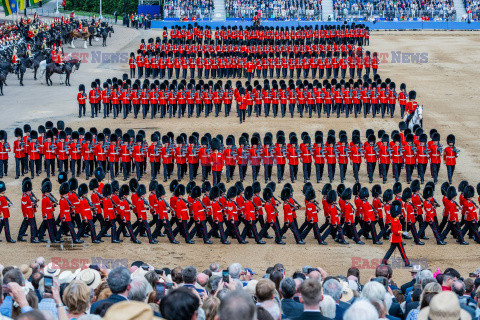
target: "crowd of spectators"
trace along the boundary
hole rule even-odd
[[[174,18],[177,19],[190,19],[195,18],[196,20],[206,18],[211,18],[213,14],[214,10],[214,4],[213,0],[166,0],[163,7],[164,19]]]
[[[266,269],[265,273],[259,274],[236,263],[221,268],[217,263],[210,264],[208,268],[200,272],[193,266],[160,269],[137,260],[129,268],[121,265],[110,270],[91,264],[74,271],[61,269],[52,263],[46,265],[45,259],[38,257],[32,265],[0,266],[3,285],[0,290],[0,319],[37,320],[93,320],[97,319],[114,320],[144,320],[155,319],[178,320],[278,320],[282,319],[301,320],[374,320],[379,319],[400,320],[478,320],[480,313],[480,269],[464,278],[454,268],[432,271],[415,264],[411,270],[411,280],[401,285],[396,283],[393,268],[388,265],[380,265],[373,271],[361,275],[358,268],[352,267],[344,274],[329,274],[322,268],[305,266],[297,270],[288,270],[280,263]]]
[[[455,21],[456,17],[456,12],[452,0],[400,0],[396,1],[390,0],[374,0],[370,1],[358,0],[334,0],[334,9],[337,19],[343,19],[353,17],[361,17],[367,20],[372,20],[382,18],[388,21],[402,21],[414,19],[428,21]]]
[[[225,3],[227,15],[227,18],[240,18],[244,19],[251,18],[258,15],[263,19],[272,19],[280,21],[289,20],[321,20],[322,9],[321,4],[321,0],[226,0]]]
[[[480,1],[478,0],[465,0],[465,5],[469,21],[479,21],[480,19]]]

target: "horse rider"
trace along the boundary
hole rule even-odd
[[[62,68],[63,68],[64,63],[63,52],[62,52],[60,47],[59,46],[56,53],[54,63],[55,61],[56,65]],[[53,60],[53,55],[52,58]]]
[[[17,73],[17,69],[19,64],[19,61],[17,53],[17,49],[15,47],[12,55],[12,61],[13,67],[15,71],[15,73]]]
[[[31,51],[31,47],[30,44],[27,44],[27,46],[26,55],[30,58],[32,58],[33,55]]]
[[[77,30],[80,34],[81,36],[83,34],[83,30],[81,21],[79,21],[78,28]]]

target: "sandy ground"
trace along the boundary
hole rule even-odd
[[[444,139],[449,132],[457,136],[457,146],[462,150],[455,176],[456,185],[462,179],[468,179],[474,186],[480,179],[478,140],[480,135],[476,129],[480,116],[477,103],[479,96],[476,83],[478,72],[476,67],[480,61],[480,32],[373,32],[370,50],[381,52],[387,63],[381,64],[379,72],[383,78],[389,77],[399,85],[404,81],[409,89],[416,89],[419,103],[424,104],[424,125],[426,129],[437,128]],[[80,70],[72,75],[71,88],[58,84],[58,78],[54,77],[54,86],[50,87],[33,80],[33,74],[27,73],[22,88],[11,74],[8,79],[8,87],[4,88],[5,96],[0,97],[1,110],[0,127],[7,129],[13,144],[13,128],[28,122],[34,127],[48,120],[63,120],[73,128],[94,126],[99,127],[145,129],[148,134],[157,129],[162,133],[172,131],[176,133],[192,131],[239,135],[243,132],[263,134],[268,131],[309,131],[312,136],[315,130],[344,129],[350,134],[351,130],[358,129],[364,134],[367,128],[391,130],[395,129],[399,120],[383,119],[297,119],[249,118],[244,126],[239,124],[236,117],[200,119],[109,120],[84,118],[78,120],[75,96],[80,82],[89,85],[94,78],[118,77],[127,70],[127,63],[93,62],[92,52],[127,54],[138,46],[141,38],[147,38],[158,35],[156,30],[142,31],[117,26],[105,49],[99,41],[87,49],[70,49],[65,47],[66,52],[89,55],[88,62],[81,65]],[[261,246],[253,244],[223,246],[215,239],[215,244],[208,246],[199,241],[194,245],[172,245],[163,237],[158,245],[148,245],[145,238],[142,245],[134,245],[127,241],[120,245],[105,243],[98,245],[86,244],[83,250],[59,250],[40,244],[36,245],[27,243],[8,244],[3,241],[0,245],[3,254],[0,263],[5,265],[25,263],[40,255],[50,258],[81,259],[127,259],[130,263],[138,259],[148,261],[160,267],[192,264],[201,269],[206,268],[210,262],[216,261],[223,267],[237,261],[260,272],[277,262],[284,263],[289,274],[304,265],[321,266],[333,274],[343,274],[353,264],[368,270],[362,272],[364,279],[372,275],[375,261],[383,256],[389,245],[386,241],[382,246],[374,246],[370,243],[364,246],[352,244],[345,246],[337,244],[330,238],[328,246],[318,246],[312,235],[307,238],[305,246],[295,245],[292,234],[287,233],[287,246],[274,245],[272,240],[267,240],[268,244]],[[479,251],[473,242],[468,246],[459,246],[450,238],[447,246],[436,246],[432,235],[427,231],[430,237],[425,246],[415,246],[411,240],[407,241],[406,250],[411,259],[416,259],[432,268],[452,266],[466,274],[478,268]],[[11,161],[9,175],[5,180],[8,189],[7,194],[15,204],[12,210],[11,226],[15,238],[21,221],[20,202],[20,181],[13,179],[14,165]],[[406,60],[400,63],[392,58],[392,51],[399,51],[404,54],[421,53],[429,59],[426,63],[410,63]],[[409,280],[408,270],[395,269],[395,273],[401,281]],[[303,201],[300,191],[303,183],[296,183],[294,187],[296,200]],[[39,197],[41,179],[35,178],[34,189]],[[349,166],[347,186],[354,184]],[[446,180],[446,170],[442,167],[440,181]],[[366,181],[366,170],[363,164],[361,181]],[[324,184],[314,185],[318,191]],[[54,182],[54,189],[58,191],[58,183]],[[276,194],[278,198],[280,190],[278,186]],[[435,196],[440,199],[438,189]],[[304,212],[300,212],[300,222]],[[75,46],[81,47],[78,41]]]

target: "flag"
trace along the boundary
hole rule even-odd
[[[2,0],[2,4],[4,8],[6,17],[7,16],[10,15],[13,13],[17,12],[17,1],[15,0]]]
[[[29,5],[30,7],[33,6],[41,1],[42,0],[27,0],[25,1],[29,1]]]

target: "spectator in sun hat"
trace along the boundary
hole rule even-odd
[[[471,320],[471,317],[467,311],[463,310],[460,306],[458,299],[454,293],[450,291],[444,291],[434,296],[431,301],[429,306],[422,309],[418,316],[418,320]]]
[[[83,270],[77,275],[76,280],[82,281],[84,283],[88,286],[90,290],[94,290],[101,282],[101,277],[100,273],[96,270],[89,268]]]
[[[57,277],[60,273],[61,272],[60,267],[56,264],[52,262],[45,267],[44,271],[44,275],[48,276]]]

